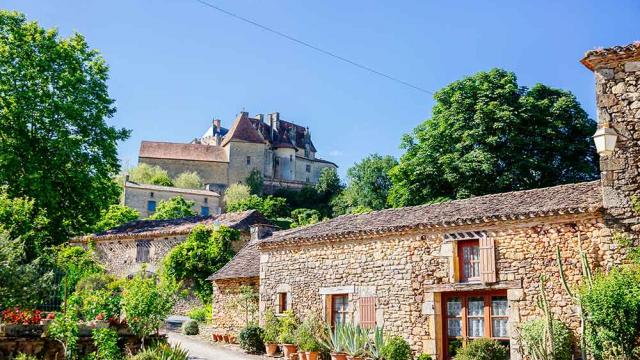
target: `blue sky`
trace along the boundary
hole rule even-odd
[[[20,11],[47,27],[57,27],[64,37],[76,31],[85,35],[90,45],[101,52],[111,67],[110,92],[119,110],[110,123],[133,130],[132,137],[118,147],[124,164],[135,164],[140,141],[144,139],[181,142],[189,141],[205,131],[213,117],[221,118],[227,127],[238,112],[244,110],[252,114],[279,111],[283,119],[309,126],[319,155],[340,165],[342,175],[350,165],[371,153],[400,155],[399,138],[429,116],[433,101],[431,96],[379,77],[241,22],[191,0],[121,0],[99,1],[73,0],[0,0],[0,8]],[[521,85],[530,86],[538,82],[572,91],[590,114],[594,114],[593,75],[578,62],[585,51],[596,47],[626,44],[639,39],[640,1],[382,1],[210,0],[213,4],[424,88],[436,90],[466,75],[499,66],[516,73]]]

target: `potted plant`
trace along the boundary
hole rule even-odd
[[[278,319],[275,315],[271,309],[270,309],[265,312],[265,323],[263,335],[263,341],[265,345],[267,356],[274,357],[278,349],[277,341],[279,328],[280,324]]]
[[[379,327],[375,327],[372,338],[369,344],[368,355],[373,360],[382,360],[383,358],[381,353],[383,348],[384,344],[383,328]]]
[[[345,351],[347,355],[347,360],[362,360],[366,352],[366,348],[369,341],[369,335],[367,330],[358,326],[354,326],[350,324],[346,324],[343,329],[343,335]]]
[[[329,351],[332,360],[346,360],[346,354],[344,351],[343,326],[337,326],[333,329],[328,325],[326,325],[324,330],[323,335],[320,339],[320,343]]]
[[[321,349],[321,345],[319,339],[324,335],[324,327],[320,318],[316,314],[312,313],[306,316],[304,321],[296,333],[296,338],[300,353],[304,353],[304,356],[301,356],[301,359],[308,360],[317,360]]]
[[[298,326],[298,322],[292,310],[286,310],[283,316],[280,320],[279,332],[278,336],[278,340],[283,351],[285,359],[289,359],[289,354],[295,353],[297,351],[297,347],[295,344],[295,333]]]

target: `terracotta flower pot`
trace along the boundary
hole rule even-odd
[[[306,352],[306,360],[318,360],[319,358],[319,352],[316,352],[312,351],[310,352]]]
[[[226,334],[224,336],[223,334],[223,339],[225,343],[229,343],[230,341],[230,336]]]
[[[301,351],[299,352],[298,353],[298,359],[301,360],[307,360],[306,353],[307,352]]]
[[[331,352],[330,355],[332,360],[347,360],[347,355],[344,353],[339,353]]]
[[[275,343],[268,343],[264,346],[266,347],[266,352],[267,356],[271,356],[271,357],[275,356],[276,353],[278,349],[278,345]]]
[[[297,346],[293,344],[280,344],[281,348],[282,348],[285,359],[289,359],[289,355],[296,352],[297,350]]]
[[[347,360],[364,360],[364,358],[359,356],[351,356],[347,355]]]

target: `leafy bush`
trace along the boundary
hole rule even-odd
[[[76,351],[78,336],[78,326],[77,309],[74,309],[74,305],[67,305],[67,311],[60,314],[50,323],[47,329],[47,336],[60,342],[63,346],[64,358],[69,359],[73,357]]]
[[[312,224],[320,222],[321,218],[321,215],[319,211],[314,209],[299,208],[292,211],[291,216],[293,219],[293,223],[291,224],[291,228],[295,228],[298,227]]]
[[[418,355],[416,359],[417,360],[432,360],[432,356],[431,355],[422,353],[423,354]]]
[[[509,357],[509,349],[497,341],[492,339],[481,338],[479,339],[473,340],[465,346],[459,349],[455,357],[456,360],[507,360]]]
[[[295,344],[295,332],[299,325],[298,320],[292,310],[288,310],[284,312],[284,316],[280,318],[280,324],[278,338],[278,342],[281,344]]]
[[[148,218],[152,220],[156,220],[177,219],[186,217],[195,216],[196,214],[193,209],[195,203],[192,201],[186,200],[181,196],[177,196],[167,200],[160,200],[155,212]]]
[[[269,195],[263,199],[257,195],[250,195],[250,196],[235,202],[227,202],[226,208],[227,212],[236,212],[250,210],[258,210],[266,217],[270,219],[273,218],[283,217],[288,215],[288,206],[285,198]]]
[[[203,183],[200,177],[196,171],[192,172],[185,172],[181,173],[173,180],[174,186],[181,188],[194,189],[203,189]]]
[[[186,240],[173,248],[165,257],[163,261],[164,271],[163,275],[176,281],[189,280],[193,285],[194,291],[203,303],[210,303],[212,292],[211,282],[207,280],[210,275],[218,270],[232,258],[234,254],[231,244],[240,238],[240,232],[225,226],[220,226],[217,230],[203,225],[198,225],[192,229]]]
[[[199,326],[197,321],[191,320],[187,320],[189,321],[185,321],[182,325],[182,330],[183,334],[188,335],[198,335],[199,333]]]
[[[166,343],[160,343],[155,346],[146,348],[131,358],[130,360],[188,360],[188,355],[187,351],[183,350],[179,345],[172,346]]]
[[[108,328],[100,328],[92,331],[92,338],[93,342],[96,347],[96,350],[93,355],[96,360],[117,360],[122,359],[122,353],[118,345],[118,335],[116,330]]]
[[[192,319],[202,323],[206,322],[210,320],[211,320],[212,314],[212,307],[211,303],[206,305],[202,305],[204,306],[194,308],[188,311],[187,315]]]
[[[64,282],[69,293],[74,291],[77,283],[84,278],[96,274],[102,274],[105,272],[104,268],[99,262],[92,248],[86,250],[79,246],[68,246],[64,245],[57,248],[55,260],[57,266],[65,276]],[[64,295],[65,290],[63,286],[60,290],[61,295]]]
[[[100,220],[94,225],[93,230],[96,234],[113,228],[138,219],[140,215],[138,211],[126,206],[118,204],[111,204],[108,209],[101,211]]]
[[[596,359],[602,359],[606,353],[614,349],[621,352],[625,358],[632,359],[638,351],[638,340],[640,336],[640,272],[637,267],[614,269],[607,274],[599,275],[595,278],[591,288],[586,287],[581,290],[580,299],[586,314],[587,332],[586,336],[589,349]]]
[[[225,190],[224,197],[225,203],[226,201],[227,210],[230,205],[234,204],[250,197],[251,193],[251,190],[249,186],[242,184],[232,184]]]
[[[317,352],[321,350],[321,345],[318,339],[322,337],[324,330],[324,326],[320,318],[314,314],[309,314],[296,331],[296,343],[302,351],[309,352]]]
[[[12,359],[14,360],[38,360],[37,356],[21,353],[19,354]]]
[[[145,184],[151,184],[165,186],[174,186],[169,176],[167,171],[158,166],[153,166],[143,163],[141,163],[136,166],[127,170],[129,177],[130,181]]]
[[[246,183],[250,189],[250,193],[257,195],[262,195],[264,184],[264,180],[262,175],[259,170],[254,168],[246,179]]]
[[[106,318],[119,318],[121,313],[122,281],[110,275],[102,274],[93,274],[79,281],[76,287],[76,291],[69,297],[69,302],[76,305],[79,313],[79,317],[84,320],[93,320],[100,314]]]
[[[247,352],[253,354],[261,354],[265,352],[265,345],[263,341],[264,331],[263,329],[256,325],[249,325],[241,330],[238,338],[240,347]]]
[[[393,336],[386,341],[381,351],[382,357],[386,360],[407,360],[411,359],[411,350],[408,342],[401,337],[397,336]]]
[[[277,342],[278,333],[280,324],[278,319],[275,315],[272,309],[269,309],[265,311],[264,320],[265,324],[263,334],[263,339],[264,343],[268,344],[272,344]]]
[[[533,360],[540,360],[548,358],[547,350],[546,329],[546,321],[543,317],[538,319],[530,320],[523,323],[520,328],[520,336],[519,340],[521,343],[525,354]],[[553,334],[552,339],[554,347],[554,360],[568,360],[572,358],[573,353],[572,349],[571,332],[563,322],[553,319]]]

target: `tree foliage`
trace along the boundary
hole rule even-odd
[[[251,190],[249,186],[242,184],[232,184],[225,190],[224,197],[225,202],[227,206],[241,201],[250,197],[251,195]]]
[[[342,184],[340,179],[337,173],[336,169],[327,167],[321,170],[320,176],[317,183],[315,187],[316,191],[322,196],[329,199],[338,194],[342,189]]]
[[[168,253],[164,260],[164,275],[178,281],[187,281],[191,283],[196,294],[204,303],[209,303],[211,299],[212,287],[207,278],[227,263],[234,255],[232,243],[239,240],[240,235],[237,230],[222,226],[215,230],[213,228],[198,224],[191,232],[185,241],[179,244]]]
[[[246,179],[246,183],[250,190],[250,193],[256,195],[262,195],[264,186],[264,180],[262,175],[259,170],[254,168]]]
[[[105,120],[113,116],[115,109],[107,91],[108,67],[97,51],[90,49],[83,36],[77,33],[66,39],[61,39],[56,30],[45,30],[35,22],[27,22],[23,14],[0,10],[0,139],[0,184],[8,185],[7,190],[12,197],[26,196],[35,200],[36,207],[46,210],[48,219],[47,230],[57,244],[66,241],[69,235],[86,231],[97,221],[101,210],[118,199],[118,186],[110,179],[119,172],[116,142],[127,139],[129,131],[108,126]]]
[[[102,211],[100,219],[93,228],[94,233],[99,233],[138,219],[140,215],[137,210],[128,207],[123,205],[113,204],[107,209]]]
[[[47,232],[48,220],[45,212],[37,208],[34,200],[24,197],[11,198],[7,191],[7,187],[0,187],[0,233],[6,233],[7,238],[12,239],[20,243],[19,245],[24,253],[24,261],[30,261],[37,257],[42,251],[45,246],[50,245],[51,241]]]
[[[193,171],[194,172],[184,172],[179,174],[173,181],[173,185],[179,188],[194,189],[202,189],[204,185],[200,177],[197,172]]]
[[[158,220],[175,219],[193,216],[197,215],[193,209],[194,203],[195,202],[186,200],[181,196],[177,196],[167,200],[160,200],[155,212],[148,219],[154,220]]]
[[[401,206],[421,204],[444,198],[454,199],[499,192],[528,189],[593,179],[597,177],[595,149],[590,138],[595,130],[595,122],[590,118],[570,92],[538,84],[529,89],[518,85],[515,74],[499,69],[494,69],[488,72],[481,72],[448,85],[435,94],[436,103],[432,111],[432,117],[403,137],[401,146],[407,150],[391,173],[392,185],[388,201],[394,206]]]
[[[167,171],[156,165],[153,166],[145,163],[140,163],[134,167],[127,170],[127,172],[129,175],[129,180],[133,182],[144,184],[149,184],[165,186],[175,186],[169,175]]]
[[[317,223],[321,221],[321,215],[318,210],[312,209],[299,208],[292,211],[291,216],[294,222],[291,224],[291,228],[295,228],[298,227],[312,224]]]
[[[269,195],[263,198],[256,195],[251,195],[247,198],[233,203],[227,203],[227,212],[236,212],[250,210],[258,210],[266,217],[270,219],[275,219],[280,217],[289,216],[289,211],[286,200],[285,198]]]

